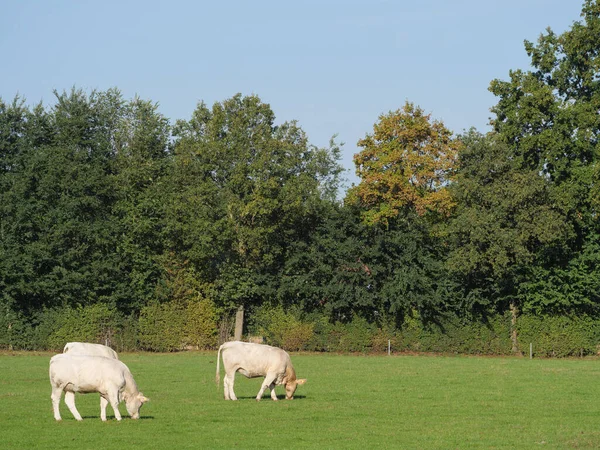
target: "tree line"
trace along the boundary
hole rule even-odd
[[[124,98],[117,89],[87,93],[77,89],[58,93],[53,106],[27,106],[24,100],[0,101],[0,307],[2,334],[17,324],[36,328],[51,311],[101,306],[124,317],[138,317],[141,312],[173,302],[185,308],[207,299],[221,318],[244,312],[261,317],[260,308],[281,308],[306,321],[317,316],[333,324],[361,320],[368,324],[400,330],[417,319],[426,328],[457,320],[467,323],[509,316],[513,352],[518,352],[518,317],[599,317],[600,308],[600,163],[600,56],[600,0],[585,0],[581,19],[559,36],[549,28],[534,42],[524,42],[532,69],[510,71],[508,80],[492,80],[489,90],[499,99],[492,109],[492,131],[484,134],[474,129],[456,135],[420,107],[409,102],[379,117],[371,131],[357,143],[361,150],[353,157],[360,182],[338,198],[343,171],[339,162],[341,147],[333,138],[326,148],[314,146],[296,121],[277,123],[274,111],[256,95],[237,95],[210,106],[200,102],[189,120],[169,121],[152,101]]]

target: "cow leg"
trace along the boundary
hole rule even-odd
[[[268,373],[265,377],[260,390],[259,391],[256,398],[257,401],[260,401],[265,390],[268,388],[273,385],[274,388],[274,382],[277,376],[276,374],[272,374]],[[273,399],[273,390],[270,392],[272,392],[271,396]],[[274,400],[277,400],[276,396],[275,396]]]
[[[236,397],[233,389],[234,385],[235,372],[232,374],[226,373],[224,379],[224,396],[226,400],[237,400],[237,397]]]
[[[65,392],[65,403],[75,418],[75,419],[79,421],[83,420],[75,405],[75,394],[72,392],[69,391]]]
[[[271,396],[272,400],[277,401],[278,399],[275,390],[275,383],[271,383],[271,385],[269,385],[269,389],[271,390]]]
[[[60,421],[61,419],[59,408],[59,405],[63,390],[59,387],[53,387],[51,396],[55,420]]]
[[[100,411],[101,419],[102,421],[106,421],[106,408],[108,404],[108,400],[102,396],[100,398]]]
[[[107,399],[108,403],[112,406],[116,420],[120,421],[122,418],[118,407],[119,405],[119,397],[118,392],[116,393],[108,393],[108,397]]]

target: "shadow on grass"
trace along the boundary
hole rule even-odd
[[[239,400],[254,400],[257,398],[254,396],[237,396],[238,401]],[[293,401],[294,400],[301,399],[305,399],[306,397],[302,395],[294,395]],[[268,395],[262,397],[261,401],[272,401],[270,396]],[[278,400],[286,400],[285,394],[283,394],[277,396]]]
[[[82,419],[96,419],[100,420],[100,416],[98,415],[88,415],[86,416],[82,416]],[[155,416],[140,416],[140,418],[135,420],[150,420],[154,420]],[[114,416],[108,416],[107,414],[107,421],[117,421]],[[129,417],[128,416],[124,416],[123,415],[122,420],[134,420]]]

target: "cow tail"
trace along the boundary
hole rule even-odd
[[[220,356],[223,345],[221,345],[218,350],[217,360],[216,371],[215,381],[218,389],[220,385]]]

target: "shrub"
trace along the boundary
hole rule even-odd
[[[20,314],[13,311],[6,305],[0,305],[0,349],[7,350],[27,350],[31,349],[31,327]]]
[[[533,344],[534,355],[546,357],[556,357],[579,356],[596,354],[598,350],[597,346],[600,341],[600,321],[587,316],[580,317],[556,316],[536,317],[522,314],[517,321],[517,326],[520,350],[525,354],[529,354],[529,344]]]
[[[168,352],[181,350],[184,346],[184,329],[186,318],[186,310],[185,305],[180,302],[175,301],[164,303],[153,303],[142,308],[140,312],[139,323],[139,342],[142,349],[151,351]]]
[[[337,345],[336,351],[347,352],[361,352],[365,353],[370,351],[373,345],[373,341],[377,331],[376,325],[368,323],[368,321],[361,317],[354,317],[352,321],[346,324],[338,323],[335,328],[334,328],[339,339]]]
[[[506,316],[496,316],[483,320],[473,319],[469,321],[451,316],[437,324],[424,325],[417,316],[406,318],[402,328],[398,332],[397,346],[399,351],[411,351],[471,354],[509,355],[511,350],[510,333],[510,318]]]
[[[253,317],[254,325],[254,333],[264,336],[267,343],[291,351],[306,350],[313,335],[314,331],[314,324],[301,321],[299,312],[293,310],[286,312],[281,305],[274,307],[263,305],[256,310]]]
[[[47,342],[48,349],[57,351],[61,351],[66,343],[72,341],[78,341],[100,343],[110,345],[119,327],[120,318],[116,310],[103,303],[101,303],[75,309],[67,308],[60,313],[60,324],[49,336]]]
[[[184,332],[185,336],[185,340],[187,344],[199,349],[210,349],[216,347],[218,336],[218,315],[216,307],[212,300],[204,299],[194,301],[190,301],[187,306],[186,311],[186,319]]]

